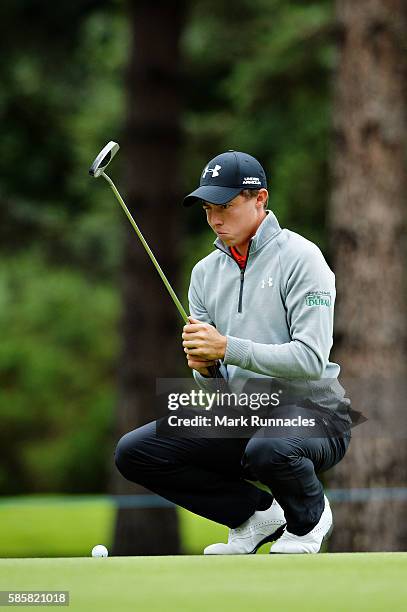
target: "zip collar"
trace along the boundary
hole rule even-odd
[[[262,248],[271,240],[281,232],[281,228],[276,217],[272,211],[268,210],[266,212],[267,215],[258,228],[255,234],[250,241],[250,255]],[[216,247],[230,256],[231,256],[229,248],[225,244],[218,236],[213,244]]]

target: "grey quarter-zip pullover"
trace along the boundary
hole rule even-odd
[[[334,406],[325,395],[344,398],[344,391],[337,380],[340,370],[339,365],[329,360],[333,339],[334,304],[336,295],[334,275],[317,246],[297,233],[281,228],[274,214],[269,210],[249,244],[246,266],[242,271],[232,256],[229,248],[218,238],[214,242],[216,249],[196,264],[192,271],[188,297],[191,316],[201,321],[212,324],[227,340],[226,352],[220,369],[232,391],[239,392],[246,379],[272,377],[302,382],[309,391],[308,396],[330,407]],[[216,380],[204,377],[194,370],[193,374],[198,385],[204,389],[215,389]]]

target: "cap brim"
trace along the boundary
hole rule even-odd
[[[204,201],[217,205],[222,205],[227,203],[239,194],[243,188],[238,186],[237,188],[218,186],[201,186],[185,197],[182,204],[187,207],[199,202]]]

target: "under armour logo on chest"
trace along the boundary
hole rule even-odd
[[[269,277],[268,280],[264,280],[264,278],[261,282],[261,287],[263,290],[266,286],[271,287],[273,286],[273,281],[272,277]]]

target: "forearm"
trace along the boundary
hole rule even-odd
[[[261,374],[274,377],[302,379],[306,380],[319,379],[323,372],[328,358],[297,339],[283,344],[268,344],[256,343],[251,340],[228,336],[224,364],[232,365]]]

